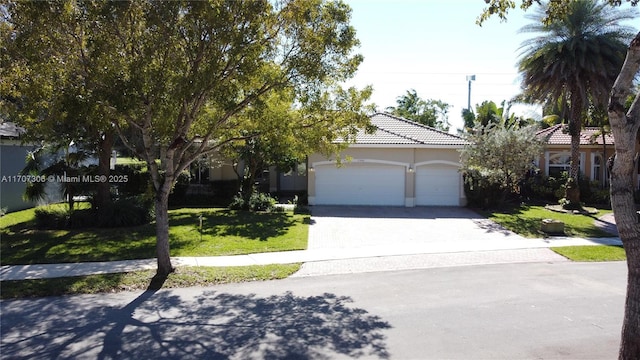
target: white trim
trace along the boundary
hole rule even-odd
[[[341,163],[346,165],[351,164],[364,164],[362,163],[371,164],[379,164],[395,166],[402,166],[406,168],[406,171],[408,171],[410,167],[409,163],[393,161],[373,159],[358,159],[354,158],[349,161],[343,159]],[[334,165],[338,164],[336,160],[329,160],[325,161],[312,162],[311,166],[313,168],[319,166]]]
[[[462,164],[455,162],[443,160],[431,160],[427,161],[421,162],[414,164],[416,168],[420,166],[425,166],[438,164],[439,165],[448,165],[460,168],[462,167]]]

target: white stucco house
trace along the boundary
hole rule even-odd
[[[335,158],[327,158],[319,154],[311,154],[308,159],[307,191],[310,205],[380,205],[412,207],[417,206],[465,206],[466,202],[460,170],[460,151],[466,143],[463,138],[385,113],[377,113],[371,116],[371,123],[375,128],[374,133],[368,133],[363,130],[358,133],[354,142],[340,154],[341,160],[339,166]]]

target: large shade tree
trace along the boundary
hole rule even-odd
[[[635,186],[633,180],[636,167],[636,158],[638,143],[637,135],[640,127],[640,93],[636,94],[630,106],[625,108],[626,99],[633,93],[634,80],[640,73],[640,32],[628,43],[626,57],[620,70],[614,73],[617,77],[609,93],[608,108],[608,117],[615,143],[615,160],[611,165],[610,177],[611,181],[610,189],[612,206],[618,231],[624,247],[627,258],[627,289],[619,355],[619,359],[640,359],[640,224],[637,216],[634,195]],[[485,0],[488,6],[478,20],[479,25],[492,15],[497,14],[501,19],[505,19],[509,10],[515,7],[515,2],[508,0]],[[543,22],[548,23],[563,16],[569,12],[572,0],[550,2]],[[533,0],[522,0],[521,7],[526,10],[532,5]],[[609,6],[620,6],[623,0],[607,0]],[[634,6],[638,5],[638,0],[624,1]]]
[[[522,28],[521,31],[538,35],[522,43],[523,52],[518,65],[522,78],[524,93],[540,101],[559,101],[564,115],[568,120],[568,128],[571,139],[571,155],[570,170],[566,193],[567,204],[573,207],[580,207],[580,196],[578,184],[580,151],[580,134],[587,111],[592,104],[598,106],[607,102],[608,94],[623,63],[628,41],[633,33],[630,29],[621,25],[621,21],[631,19],[633,14],[612,8],[605,3],[600,3],[595,0],[568,1],[568,7],[566,12],[553,18],[548,22],[543,21],[547,15],[547,8],[539,7],[528,18],[534,22]]]
[[[0,7],[0,53],[0,104],[3,112],[27,130],[22,137],[25,141],[43,141],[50,147],[65,151],[73,144],[79,144],[98,158],[97,175],[108,176],[111,152],[116,135],[106,113],[101,108],[95,95],[101,83],[100,77],[104,72],[87,53],[91,46],[90,23],[80,21],[73,26],[69,18],[80,14],[40,11],[49,5],[21,7],[21,14],[15,14],[11,3],[3,2],[4,6]],[[100,182],[92,185],[97,190],[94,199],[99,212],[111,202],[109,182]],[[62,15],[66,19],[58,27],[49,25],[61,20]],[[61,7],[59,3],[50,7]]]
[[[2,29],[10,34],[3,38],[11,41],[21,36],[38,37],[45,28],[63,32],[77,28],[84,29],[85,51],[69,55],[79,61],[91,59],[90,71],[95,73],[90,102],[99,108],[128,148],[147,163],[155,194],[157,277],[163,278],[173,271],[169,248],[168,197],[180,173],[194,161],[215,152],[227,143],[277,131],[281,125],[299,134],[297,139],[308,141],[306,147],[325,152],[336,151],[335,138],[349,138],[369,122],[361,104],[369,97],[370,90],[342,89],[338,85],[352,76],[363,58],[352,52],[359,42],[350,23],[351,9],[340,1],[306,0],[245,0],[98,2],[65,0],[57,2],[5,2],[2,9],[7,13]],[[251,116],[252,112],[266,108],[265,96],[285,89],[293,94],[292,115],[285,117]],[[43,59],[44,66],[52,73],[64,70],[66,58],[53,56]],[[31,65],[15,53],[14,73],[30,71]],[[40,82],[42,86],[51,86],[49,79],[39,79],[37,72],[30,72],[29,81]],[[41,95],[39,104],[46,108],[50,97]],[[40,45],[49,50],[56,45],[43,40]],[[40,94],[35,90],[20,96],[35,98]],[[71,86],[83,85],[83,78],[78,78]],[[41,15],[47,17],[46,25],[38,20]]]

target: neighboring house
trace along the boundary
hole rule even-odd
[[[371,116],[371,123],[375,128],[374,133],[367,133],[363,130],[358,133],[353,144],[340,154],[342,164],[337,164],[335,158],[327,158],[319,154],[311,154],[308,159],[308,199],[310,205],[383,205],[412,207],[417,206],[465,206],[466,202],[460,170],[460,151],[466,143],[465,139],[408,120],[384,113],[377,113]]]
[[[37,147],[32,144],[23,144],[20,139],[21,134],[25,131],[11,122],[2,122],[0,125],[0,179],[3,180],[0,184],[0,208],[5,209],[9,212],[21,210],[35,206],[35,202],[27,202],[21,199],[27,184],[19,178],[19,173],[25,166],[25,160],[28,153]]]
[[[590,180],[608,184],[608,180],[607,159],[615,153],[613,136],[607,133],[603,139],[600,128],[594,127],[587,127],[581,131],[580,138],[580,172]],[[537,135],[542,139],[546,141],[545,150],[541,157],[537,160],[536,164],[540,169],[543,175],[558,177],[561,173],[570,169],[571,149],[571,136],[569,135],[567,125],[559,124],[548,128],[538,131]]]

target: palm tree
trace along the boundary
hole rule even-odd
[[[563,117],[567,117],[571,139],[571,165],[566,194],[568,205],[579,208],[580,195],[578,185],[580,132],[582,127],[582,118],[591,104],[598,106],[607,102],[609,92],[622,66],[626,54],[627,46],[633,34],[633,29],[620,25],[621,21],[633,18],[633,12],[624,12],[593,0],[571,1],[569,11],[566,15],[545,24],[543,20],[546,16],[546,9],[542,7],[528,17],[533,23],[524,27],[520,31],[526,33],[535,33],[539,35],[522,43],[523,52],[518,63],[525,94],[538,101],[559,101],[562,106]]]

